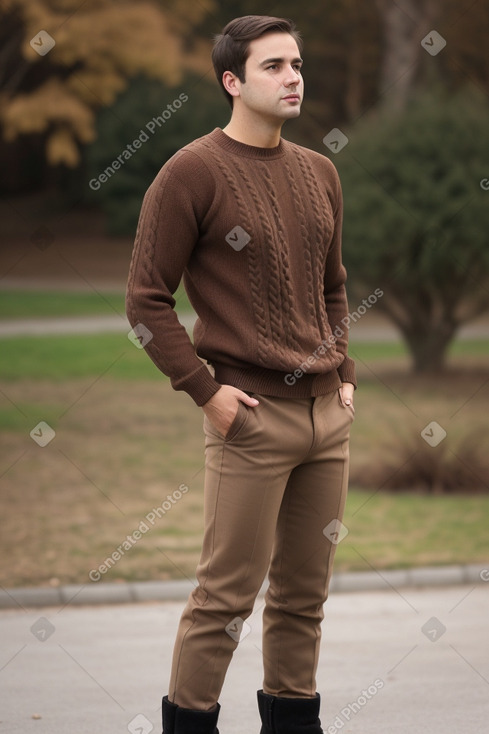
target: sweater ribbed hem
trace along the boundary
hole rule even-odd
[[[251,368],[247,369],[220,364],[213,364],[215,372],[215,379],[221,384],[228,384],[248,392],[276,397],[292,398],[304,398],[320,396],[336,390],[341,387],[342,382],[336,369],[326,373],[318,374],[304,374],[299,378],[294,377],[293,373],[287,373],[261,368]]]

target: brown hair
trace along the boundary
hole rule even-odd
[[[234,19],[225,26],[221,33],[214,38],[214,47],[212,53],[212,61],[217,78],[232,108],[233,104],[233,96],[225,89],[222,78],[225,71],[230,71],[238,77],[241,82],[245,83],[245,66],[249,53],[249,45],[252,41],[269,32],[283,32],[292,35],[301,51],[303,46],[301,37],[293,21],[286,19],[268,16],[250,15]]]

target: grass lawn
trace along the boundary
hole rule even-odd
[[[48,318],[72,316],[108,315],[125,313],[125,297],[123,292],[100,292],[90,289],[81,292],[18,290],[7,290],[0,293],[0,319],[41,318]],[[191,307],[184,289],[181,285],[175,295],[177,311],[189,311]]]
[[[93,291],[79,292],[54,292],[13,290],[0,292],[0,318],[4,319],[37,318],[47,318],[71,316],[109,315],[113,313],[124,313],[124,295],[119,292],[115,293],[97,293]]]
[[[103,375],[112,378],[155,380],[160,381],[165,378],[152,362],[143,350],[135,347],[124,332],[101,334],[70,336],[20,337],[11,338],[1,341],[3,358],[0,364],[0,380],[15,381],[22,379],[38,380],[42,379],[69,380],[80,378],[97,378]]]
[[[2,357],[0,368],[1,496],[4,525],[0,541],[0,565],[4,586],[89,582],[88,573],[104,562],[157,506],[184,483],[189,489],[104,576],[104,580],[181,578],[194,575],[202,535],[203,477],[202,413],[184,393],[175,393],[144,352],[135,348],[124,334],[6,339],[1,341]],[[421,440],[420,431],[434,419],[447,431],[446,444],[454,448],[459,437],[470,432],[481,437],[486,429],[489,392],[488,341],[455,343],[452,350],[451,372],[442,378],[415,380],[407,374],[405,351],[397,344],[352,344],[352,354],[357,358],[360,386],[356,396],[356,417],[352,432],[352,484],[344,522],[350,532],[338,547],[336,569],[342,571],[488,561],[489,495],[438,497],[360,489],[364,464],[381,460],[391,441]],[[57,432],[53,441],[41,449],[28,434],[43,419]]]

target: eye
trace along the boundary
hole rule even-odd
[[[274,69],[278,68],[277,65],[278,64],[272,64],[265,68],[270,69]]]

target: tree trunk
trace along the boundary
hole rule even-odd
[[[448,347],[454,337],[456,330],[456,326],[446,323],[436,328],[437,327],[429,328],[423,331],[409,327],[401,327],[402,334],[408,346],[412,359],[412,369],[415,374],[437,374],[444,371]]]
[[[431,26],[440,11],[440,5],[439,0],[403,0],[402,5],[391,0],[377,0],[377,6],[382,20],[384,41],[384,50],[381,70],[380,91],[383,96],[381,102],[383,106],[397,112],[402,111],[406,104],[418,70],[421,53],[425,53],[420,44],[421,40],[428,31],[432,30]]]

